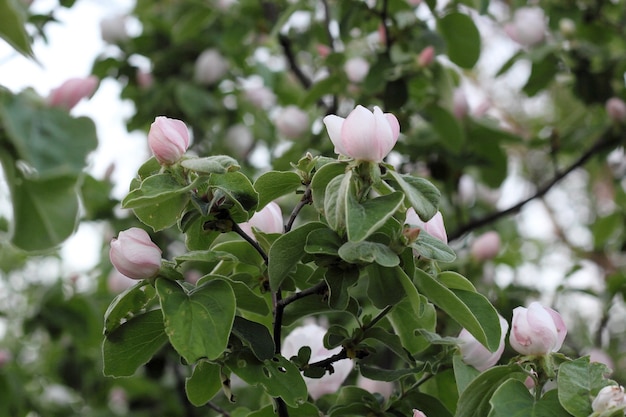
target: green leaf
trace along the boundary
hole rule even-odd
[[[453,363],[454,375],[457,382],[457,388],[460,396],[466,388],[480,373],[477,369],[470,365],[464,363],[460,354],[455,354],[453,357]]]
[[[165,333],[162,314],[160,310],[153,310],[134,317],[121,325],[105,337],[102,348],[105,376],[121,377],[132,376],[138,368],[149,361],[152,357],[167,341],[167,337]]]
[[[231,281],[230,284],[233,289],[237,302],[237,308],[243,310],[262,315],[267,315],[270,313],[270,309],[265,299],[259,295],[258,295],[247,285],[241,282]]]
[[[145,179],[140,183],[139,187],[131,191],[122,201],[122,206],[130,209],[149,206],[154,206],[167,201],[167,200],[178,197],[180,194],[184,194],[196,187],[198,185],[194,183],[186,185],[180,184],[170,173],[163,173],[150,176]]]
[[[343,244],[339,249],[338,253],[341,258],[345,261],[352,264],[375,263],[385,267],[393,267],[399,265],[400,261],[398,255],[386,245],[375,242],[366,241],[352,242],[350,241]]]
[[[571,415],[563,409],[558,400],[556,390],[551,390],[546,393],[537,401],[531,394],[523,382],[513,379],[509,379],[496,389],[489,402],[490,402],[492,409],[488,417],[568,417]]]
[[[225,351],[235,315],[236,300],[231,287],[227,282],[219,279],[212,280],[188,292],[179,283],[159,278],[156,282],[156,288],[161,304],[166,332],[172,345],[181,356],[189,363],[193,363],[200,359],[206,358],[210,360],[220,357]]]
[[[313,231],[308,234],[305,246],[305,252],[309,254],[337,256],[339,249],[344,243],[338,235],[333,231],[327,228],[319,229]]]
[[[450,247],[440,240],[430,235],[422,229],[417,239],[417,240],[410,245],[419,255],[425,258],[442,262],[451,262],[456,259],[456,255]]]
[[[326,272],[324,277],[328,287],[328,305],[335,310],[345,310],[349,305],[351,298],[349,292],[349,288],[355,285],[359,276],[357,269],[333,268],[329,268]]]
[[[25,93],[14,96],[7,92],[0,91],[0,119],[6,132],[6,136],[14,146],[20,159],[36,172],[36,177],[41,180],[59,176],[77,176],[81,174],[86,164],[87,155],[96,149],[98,142],[95,126],[92,120],[86,117],[74,118],[61,109],[44,107]]]
[[[231,355],[226,364],[230,370],[242,379],[249,384],[263,387],[267,394],[273,397],[281,397],[288,406],[296,407],[301,403],[305,402],[307,397],[307,389],[302,376],[298,368],[291,362],[282,356],[278,355],[269,360],[264,361],[260,361],[251,353],[242,351],[235,354]]]
[[[202,406],[212,399],[220,390],[222,386],[221,375],[221,366],[216,364],[205,361],[200,361],[194,368],[192,375],[186,379],[185,386],[187,397],[191,403],[197,407]]]
[[[214,155],[209,157],[197,158],[190,158],[182,160],[180,164],[185,168],[199,173],[210,174],[222,174],[239,170],[240,167],[237,161],[232,157],[225,155]]]
[[[257,208],[259,197],[250,180],[242,172],[228,172],[224,174],[211,175],[209,181],[210,187],[219,189],[227,196],[229,201],[234,204],[228,210],[233,221],[240,223],[248,220],[248,212]]]
[[[437,212],[439,202],[441,195],[438,189],[431,183],[425,179],[408,175],[402,175],[389,169],[388,174],[391,177],[388,181],[393,188],[404,193],[407,206],[413,207],[415,211],[423,221],[427,221],[433,217]]]
[[[447,53],[450,60],[459,66],[466,69],[471,69],[476,63],[480,55],[481,43],[480,35],[471,17],[461,13],[453,12],[445,16],[438,20],[438,27],[439,31],[446,41]]]
[[[531,72],[528,80],[522,90],[526,94],[531,97],[535,95],[545,88],[554,80],[555,76],[559,70],[560,63],[558,58],[552,53],[533,61]]]
[[[316,171],[312,178],[310,187],[314,206],[318,211],[324,213],[325,196],[328,184],[337,176],[345,174],[347,164],[340,162],[333,162],[331,163],[326,163]]]
[[[477,376],[467,387],[460,396],[458,402],[457,411],[454,417],[483,417],[488,416],[491,409],[490,401],[492,396],[497,389],[509,380],[524,381],[527,375],[519,365],[509,365],[507,366],[498,366],[488,369]],[[527,388],[524,389],[528,392]]]
[[[443,271],[437,275],[437,278],[442,284],[451,289],[456,289],[469,291],[476,292],[476,289],[472,283],[466,278],[458,273],[451,271]]]
[[[559,366],[558,382],[558,391],[559,401],[568,412],[576,417],[586,417],[592,413],[591,403],[591,399],[597,395],[598,391],[608,384],[608,380],[603,376],[610,372],[606,365],[599,363],[590,363],[588,355],[574,360],[570,362],[565,362]]]
[[[422,295],[420,295],[420,314],[415,314],[414,306],[409,299],[405,298],[395,305],[387,316],[395,332],[399,336],[403,346],[407,349],[410,354],[414,355],[424,350],[429,346],[429,342],[420,334],[415,331],[419,329],[423,329],[431,332],[435,332],[436,320],[436,312],[434,306]]]
[[[268,271],[270,286],[274,291],[279,288],[283,281],[290,273],[305,254],[305,246],[308,234],[317,229],[327,228],[323,223],[315,222],[309,222],[279,237],[271,247],[268,256],[269,260],[268,267]]]
[[[104,315],[104,334],[106,335],[112,332],[129,319],[143,311],[146,307],[154,298],[156,294],[153,287],[148,285],[147,281],[139,281],[138,283],[116,296],[107,309]]]
[[[300,176],[293,172],[270,171],[261,175],[254,183],[254,187],[259,194],[259,202],[258,207],[262,208],[270,202],[282,196],[296,191],[296,190],[303,185]]]
[[[401,339],[395,334],[389,332],[382,327],[374,326],[376,327],[371,327],[366,330],[363,336],[363,340],[372,339],[379,341],[387,347],[400,358],[411,365],[416,366],[416,361],[408,352],[402,344]]]
[[[432,127],[438,135],[441,141],[442,145],[451,151],[458,154],[466,141],[465,140],[465,134],[459,121],[447,110],[437,105],[434,104],[429,106],[425,110],[425,118],[431,123]]]
[[[13,210],[14,214],[12,244],[23,250],[30,251],[38,251],[52,248],[60,244],[74,232],[78,218],[79,206],[77,191],[77,176],[63,176],[59,177],[37,180],[33,180],[26,178],[20,178],[19,182],[12,189]]]
[[[395,192],[390,194],[367,200],[361,204],[357,201],[352,193],[348,193],[346,212],[346,223],[348,239],[352,242],[361,242],[377,230],[391,217],[392,217],[402,204],[404,196],[401,192]]]
[[[378,381],[382,381],[391,382],[396,381],[406,376],[414,375],[422,371],[422,368],[416,368],[394,369],[391,370],[368,366],[360,363],[359,368],[361,375],[366,378]]]
[[[498,315],[495,309],[483,295],[471,291],[446,288],[441,282],[420,269],[416,269],[415,273],[417,286],[420,292],[449,315],[454,320],[469,331],[475,338],[492,352],[496,351],[500,343],[501,331]]]
[[[227,260],[236,261],[237,259],[234,255],[229,252],[225,251],[207,250],[194,250],[181,255],[174,258],[177,266],[187,261],[200,262],[216,263],[220,261]]]
[[[234,321],[232,330],[233,334],[249,347],[256,358],[261,361],[273,359],[275,347],[273,339],[267,327],[257,322],[251,321],[239,316],[236,316]]]
[[[25,27],[26,22],[23,14],[18,9],[17,2],[13,0],[0,0],[0,37],[9,43],[13,48],[26,57],[33,57],[33,53],[31,47],[31,42]]]
[[[323,213],[329,226],[334,230],[341,233],[345,229],[346,223],[347,207],[350,193],[354,193],[354,185],[352,181],[352,171],[349,171],[345,174],[339,175],[331,180],[328,184],[324,197],[324,206]]]

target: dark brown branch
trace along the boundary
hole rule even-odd
[[[232,221],[232,231],[236,232],[239,235],[245,240],[253,246],[262,257],[266,265],[268,264],[268,257],[264,250],[260,246],[256,240],[255,240],[243,231],[236,222]]]
[[[310,185],[307,185],[306,189],[300,201],[294,208],[291,214],[285,227],[285,233],[290,231],[297,216],[304,206],[312,203],[312,197],[311,192]]]
[[[288,305],[294,302],[307,296],[318,294],[322,294],[327,290],[327,285],[325,281],[322,281],[317,284],[311,287],[296,293],[291,296],[281,300],[277,303],[277,307],[283,309]]]
[[[448,238],[451,241],[459,238],[465,234],[473,230],[489,224],[509,215],[517,213],[523,207],[528,203],[538,198],[542,197],[554,186],[572,172],[586,163],[595,155],[606,149],[616,145],[620,142],[621,138],[615,135],[609,130],[604,133],[596,142],[575,161],[569,166],[561,172],[557,172],[553,178],[537,190],[534,194],[511,207],[501,211],[495,212],[478,219],[471,221],[449,234]]]
[[[305,89],[309,89],[312,84],[311,80],[307,77],[298,65],[292,48],[291,40],[285,35],[279,33],[279,42],[282,48],[291,70],[302,85]]]

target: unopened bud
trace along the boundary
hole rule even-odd
[[[369,65],[368,61],[361,57],[350,58],[344,65],[344,70],[349,80],[354,83],[359,83],[364,80],[369,72],[370,65]]]
[[[626,103],[621,99],[616,97],[612,97],[606,101],[605,108],[607,113],[612,121],[616,123],[624,123],[626,120]]]
[[[421,67],[426,67],[430,65],[431,65],[434,60],[435,54],[435,50],[433,46],[428,46],[422,50],[418,56],[417,61],[418,65]]]

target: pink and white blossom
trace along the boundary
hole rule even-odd
[[[602,388],[592,402],[592,410],[596,413],[603,415],[604,412],[622,410],[626,408],[626,395],[622,386],[614,385],[609,385]]]
[[[406,215],[405,223],[411,226],[420,228],[421,229],[430,235],[446,243],[448,242],[447,234],[444,223],[442,214],[438,211],[431,219],[426,222],[420,219],[420,218],[412,207],[407,210]]]
[[[495,352],[491,352],[484,346],[466,329],[462,329],[458,337],[460,341],[459,348],[464,362],[480,371],[483,371],[494,366],[498,361],[504,352],[506,335],[509,328],[509,324],[503,317],[499,316],[501,332],[500,342],[498,348]]]
[[[151,241],[150,237],[146,231],[139,228],[133,227],[125,231],[120,232],[118,236],[111,241],[109,254],[111,262],[116,269],[122,274],[130,278],[139,280],[140,279],[151,278],[157,274],[161,265],[161,251],[159,247]]]
[[[316,324],[312,323],[294,329],[284,340],[282,346],[282,354],[287,358],[297,355],[300,348],[308,345],[311,349],[311,356],[309,362],[312,363],[325,359],[340,352],[342,348],[326,349],[323,344],[323,339],[326,332],[326,329]],[[343,359],[333,363],[334,372],[330,374],[326,374],[321,378],[315,378],[303,377],[307,386],[309,394],[313,399],[317,399],[323,395],[335,392],[339,389],[352,370],[353,366],[352,360],[348,359]]]
[[[558,312],[537,302],[532,302],[528,308],[518,307],[513,310],[512,327],[509,339],[512,348],[519,353],[523,355],[545,355],[559,350],[563,344],[567,331],[566,325]]]
[[[58,87],[54,89],[52,89],[48,97],[47,101],[50,106],[64,108],[70,111],[81,99],[91,97],[95,91],[99,83],[99,79],[94,76],[89,76],[84,78],[72,78],[67,80]]]
[[[479,236],[472,242],[470,251],[473,258],[479,261],[483,261],[495,258],[499,253],[501,245],[501,240],[499,234],[494,231],[489,231]]]
[[[354,83],[359,83],[363,81],[369,72],[370,66],[367,60],[361,57],[355,57],[347,60],[344,66],[344,70],[349,80]]]
[[[190,141],[188,128],[183,121],[162,116],[157,116],[151,126],[148,135],[148,143],[151,150],[156,159],[162,164],[167,165],[171,165],[179,161],[187,150]]]
[[[296,106],[290,104],[279,112],[275,119],[275,123],[276,127],[281,134],[287,138],[292,139],[296,139],[305,133],[309,128],[309,118],[308,114]]]
[[[194,71],[194,78],[199,84],[206,85],[211,85],[222,79],[228,70],[229,66],[228,62],[218,50],[213,48],[209,48],[201,53],[196,60]]]
[[[254,215],[246,222],[239,224],[239,226],[248,236],[253,237],[252,227],[254,227],[265,233],[282,233],[284,230],[284,226],[282,212],[280,206],[274,202],[270,202],[260,210],[254,213]]]
[[[377,162],[381,162],[394,146],[399,136],[400,127],[397,119],[392,113],[383,113],[379,107],[374,107],[373,113],[359,104],[345,119],[335,115],[327,115],[323,120],[331,140],[335,147],[335,153],[358,160]]]
[[[504,26],[504,30],[511,39],[523,46],[533,46],[540,43],[544,40],[547,28],[546,19],[543,9],[536,7],[523,7],[516,10],[511,21]]]

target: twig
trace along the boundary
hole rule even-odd
[[[295,58],[290,39],[284,34],[279,34],[279,42],[282,48],[291,70],[302,85],[305,89],[309,89],[312,84],[311,80],[307,77],[298,65]]]
[[[209,402],[205,405],[213,410],[219,413],[223,416],[226,417],[230,417],[230,413],[228,413],[228,412],[217,405],[211,402]]]
[[[268,257],[264,250],[260,246],[256,241],[241,229],[237,223],[233,221],[232,227],[232,231],[236,232],[238,234],[245,240],[253,246],[262,257],[265,263],[268,264]]]
[[[541,187],[531,196],[521,201],[513,206],[501,211],[495,212],[461,226],[447,237],[450,241],[454,240],[473,230],[491,223],[508,215],[517,213],[523,207],[528,203],[538,198],[542,197],[554,186],[573,171],[583,165],[590,159],[601,151],[605,149],[618,144],[621,138],[613,135],[610,131],[607,131],[585,152],[575,161],[563,171],[556,173],[552,179]]]
[[[298,203],[294,208],[291,214],[285,227],[285,232],[289,232],[291,229],[299,213],[302,209],[305,206],[312,203],[312,195],[310,187],[308,183],[306,189],[301,199]]]
[[[283,309],[288,305],[300,299],[310,295],[320,294],[326,290],[327,286],[326,281],[322,281],[317,284],[311,287],[296,293],[291,296],[281,300],[277,303],[277,307]]]
[[[273,334],[274,341],[275,347],[275,353],[280,355],[281,351],[281,341],[282,321],[284,309],[284,305],[281,305],[282,299],[282,292],[279,287],[275,292],[272,293],[272,297],[274,313]]]

